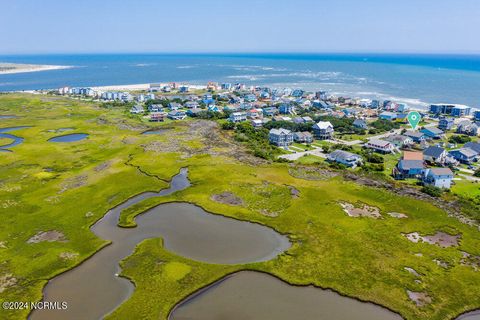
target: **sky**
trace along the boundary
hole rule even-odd
[[[461,53],[480,53],[480,1],[475,0],[242,0],[82,0],[0,0],[0,54],[78,53],[183,52],[193,53],[206,52],[291,52],[320,53],[324,52]]]

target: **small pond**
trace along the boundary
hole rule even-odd
[[[71,134],[54,137],[48,140],[48,141],[53,142],[60,142],[60,143],[64,142],[68,143],[69,142],[73,142],[80,141],[88,137],[90,135],[83,133],[74,133],[76,134]]]

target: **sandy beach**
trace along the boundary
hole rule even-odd
[[[47,65],[36,65],[28,64],[6,63],[0,63],[0,75],[5,74],[27,73],[32,72],[38,72],[43,71],[56,70],[72,68],[72,66]]]
[[[150,83],[146,83],[142,84],[136,84],[114,85],[102,86],[90,87],[94,90],[97,91],[147,91],[150,87]],[[204,89],[207,87],[203,85],[194,85],[186,84],[190,87],[188,88],[195,90],[200,89]],[[170,84],[168,83],[160,83],[160,86],[164,86]]]

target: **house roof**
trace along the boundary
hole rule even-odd
[[[477,152],[478,153],[480,153],[480,143],[476,142],[469,142],[464,145],[464,148],[469,148]]]
[[[428,171],[433,175],[437,176],[444,175],[449,175],[453,176],[453,173],[450,168],[432,168]]]
[[[412,138],[403,135],[399,135],[393,134],[395,135],[391,135],[384,139],[387,141],[394,142],[401,142],[403,143],[408,139],[412,140],[410,139]]]
[[[385,111],[381,113],[380,116],[397,116],[397,113],[386,111]]]
[[[445,133],[440,129],[433,127],[428,127],[430,128],[425,128],[421,130],[423,132],[428,131],[436,135],[440,135]]]
[[[291,131],[283,128],[278,128],[280,129],[271,129],[269,133],[271,134],[278,135],[286,135],[291,134]]]
[[[462,154],[468,158],[474,157],[479,154],[475,151],[469,148],[462,148],[460,149],[450,151],[453,152],[451,153],[457,152]]]
[[[400,160],[399,165],[399,167],[403,169],[403,170],[418,169],[424,169],[424,164],[423,160]]]
[[[422,153],[423,152],[408,151],[404,151],[403,156],[403,160],[416,160],[423,161],[424,157]]]
[[[445,149],[441,148],[442,147],[433,146],[429,146],[428,148],[424,150],[423,154],[426,156],[428,156],[438,158],[444,151],[445,153]]]
[[[327,155],[332,159],[340,159],[344,160],[355,159],[360,159],[362,158],[358,155],[342,150],[336,150]]]
[[[330,127],[333,128],[333,125],[328,121],[320,121],[313,126],[315,128],[322,129],[326,129]]]
[[[410,131],[406,131],[404,135],[411,137],[420,138],[424,136],[424,133],[415,131],[408,130]]]
[[[371,139],[368,143],[368,144],[377,145],[375,146],[385,147],[391,144],[390,143],[390,142],[378,139]]]

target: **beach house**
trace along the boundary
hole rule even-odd
[[[394,152],[395,148],[393,144],[387,141],[379,139],[370,139],[365,145],[365,147],[373,150],[380,153],[384,153],[385,154]]]
[[[293,114],[295,111],[295,109],[293,105],[288,103],[284,103],[279,106],[279,112],[282,114]]]
[[[432,127],[427,127],[419,131],[425,135],[427,139],[439,139],[443,137],[444,136],[444,132],[438,128]]]
[[[454,124],[454,118],[448,117],[441,117],[439,120],[438,128],[444,131],[450,130],[453,128]]]
[[[424,160],[430,163],[443,165],[446,161],[448,154],[446,150],[444,148],[436,146],[429,146],[428,148],[423,151]]]
[[[467,147],[467,148],[464,147],[459,149],[451,150],[449,153],[453,158],[462,163],[466,164],[470,164],[476,161],[478,157],[479,153]]]
[[[239,122],[246,121],[247,119],[247,113],[245,112],[232,112],[229,117],[229,121],[236,123]]]
[[[452,171],[448,168],[430,168],[425,170],[423,177],[423,182],[427,185],[431,185],[439,188],[450,189],[454,176]]]
[[[354,120],[352,125],[357,128],[364,129],[364,130],[368,129],[368,127],[367,122],[363,119],[356,119]]]
[[[321,140],[328,140],[332,138],[334,133],[334,129],[332,124],[328,121],[321,121],[315,124],[314,124],[312,128],[314,133],[315,138]]]
[[[313,135],[309,132],[295,132],[294,135],[294,141],[301,143],[305,143],[309,144],[313,142]]]
[[[144,113],[144,109],[143,106],[139,105],[135,105],[130,109],[130,113],[133,114],[140,114]]]
[[[293,143],[293,133],[289,130],[281,128],[277,129],[271,129],[269,132],[269,141],[270,143],[280,147],[287,147],[291,144]]]
[[[391,121],[394,121],[397,117],[397,113],[387,111],[383,111],[379,116],[379,119]]]
[[[361,164],[362,160],[361,156],[346,151],[340,150],[336,150],[327,155],[327,161],[339,163],[345,165],[345,166],[354,168]]]
[[[424,133],[422,132],[414,131],[408,130],[410,131],[406,131],[403,135],[404,135],[411,138],[415,143],[420,143],[424,141],[425,141],[426,137]]]
[[[412,139],[412,138],[403,135],[399,135],[393,134],[395,135],[391,135],[386,138],[384,138],[384,140],[390,142],[396,146],[398,148],[406,148],[411,147],[414,143]]]

